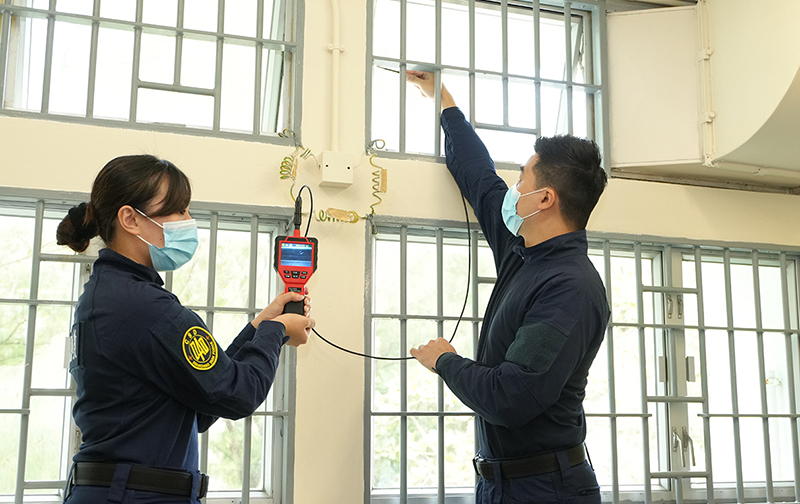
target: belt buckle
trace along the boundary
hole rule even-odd
[[[200,479],[197,498],[200,499],[204,498],[206,496],[209,484],[209,476],[205,474],[201,474]]]
[[[478,467],[478,462],[483,460],[478,453],[473,457],[472,461],[475,472],[478,476],[482,477],[482,475]]]

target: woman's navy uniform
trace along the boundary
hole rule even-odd
[[[475,361],[450,353],[443,354],[436,363],[437,372],[457,396],[476,413],[480,451],[475,466],[481,476],[477,491],[477,503],[558,502],[586,498],[585,502],[600,502],[596,479],[590,465],[584,461],[583,444],[586,434],[585,416],[582,405],[589,368],[602,342],[610,313],[602,281],[587,255],[588,246],[585,229],[561,235],[531,247],[525,248],[524,239],[509,232],[502,219],[501,206],[508,187],[498,175],[487,150],[460,110],[454,107],[442,111],[442,123],[446,136],[447,165],[462,192],[472,206],[492,251],[497,269],[497,280],[485,312]],[[517,477],[532,467],[540,468],[538,475]]]
[[[84,440],[75,457],[71,485],[66,502],[73,504],[88,502],[196,502],[205,491],[207,479],[198,472],[198,432],[205,432],[218,417],[237,419],[250,415],[264,402],[274,378],[282,346],[288,339],[282,322],[262,321],[257,330],[249,322],[226,350],[221,349],[199,316],[181,305],[177,297],[163,288],[163,282],[156,270],[135,262],[110,249],[102,249],[78,303],[72,334],[72,355],[70,370],[77,384],[74,418]],[[188,495],[175,490],[173,495],[140,489],[161,489],[160,479],[168,487],[176,485],[182,473],[149,473],[145,468],[169,469],[188,471]],[[135,491],[137,479],[145,481]]]

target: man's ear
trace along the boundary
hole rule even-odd
[[[138,224],[137,218],[139,214],[129,205],[124,205],[118,210],[117,219],[118,229],[126,232],[132,235],[140,235],[140,228]]]
[[[546,187],[544,191],[543,190],[544,195],[538,206],[538,209],[543,210],[550,208],[556,204],[557,198],[557,194],[551,187]]]

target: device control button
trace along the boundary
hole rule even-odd
[[[291,275],[289,273],[285,273],[287,274],[284,274],[284,277],[288,279],[289,278],[291,278]]]
[[[299,278],[299,272],[295,271],[293,271],[291,275],[292,275],[292,278]]]

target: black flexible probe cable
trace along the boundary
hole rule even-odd
[[[399,361],[414,359],[412,356],[402,357],[389,357],[375,356],[354,351],[340,346],[330,341],[324,337],[313,328],[312,331],[322,340],[337,349],[350,354],[362,357],[376,360]],[[471,232],[469,216],[465,198],[462,194],[462,202],[464,207],[468,237],[468,268],[470,268],[472,263]],[[469,296],[470,284],[470,275],[468,270],[466,292],[463,306],[452,335],[448,342],[451,343],[456,335],[459,325],[463,317]],[[305,184],[298,193],[298,200],[303,189],[308,189],[311,208],[305,236],[307,237],[311,219],[311,215],[313,215],[313,197],[310,188]]]

